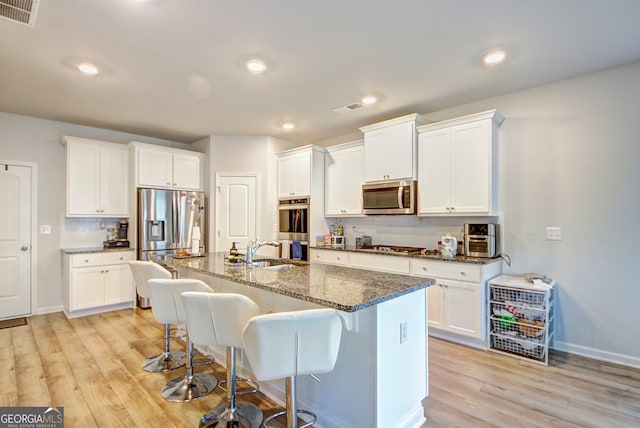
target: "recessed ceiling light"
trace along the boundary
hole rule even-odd
[[[284,122],[286,123],[282,123],[281,127],[286,130],[291,130],[295,128],[295,124],[291,122]]]
[[[78,70],[82,73],[88,76],[94,76],[98,74],[99,70],[97,66],[93,64],[89,63],[82,63],[78,65]]]
[[[248,71],[252,73],[257,74],[264,72],[267,68],[267,66],[264,61],[257,59],[252,59],[248,61],[247,60],[246,66]]]
[[[364,105],[371,105],[376,103],[377,101],[377,97],[372,95],[368,95],[361,98],[361,103]]]
[[[486,65],[493,65],[501,63],[506,59],[506,52],[502,50],[493,50],[483,55],[482,60]]]

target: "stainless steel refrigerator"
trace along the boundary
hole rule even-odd
[[[192,238],[195,231],[197,237],[198,229],[200,234],[199,254],[205,252],[204,244],[206,240],[205,193],[198,192],[174,190],[144,189],[140,188],[138,192],[138,244],[138,260],[162,259],[166,255],[176,255],[180,249],[192,251]]]

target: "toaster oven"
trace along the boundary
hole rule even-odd
[[[474,257],[491,258],[496,257],[497,253],[496,237],[497,225],[484,223],[482,224],[465,224],[464,233],[464,255]]]

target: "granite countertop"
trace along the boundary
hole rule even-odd
[[[498,257],[494,258],[489,258],[471,257],[459,255],[454,258],[450,258],[442,256],[439,254],[407,254],[396,252],[357,248],[353,246],[337,247],[327,246],[320,247],[311,247],[320,250],[328,250],[354,252],[357,252],[373,254],[385,255],[397,257],[406,257],[455,263],[483,264],[489,264],[502,260]]]
[[[98,253],[107,252],[128,251],[134,251],[134,248],[126,248],[122,247],[112,248],[107,248],[101,247],[95,246],[97,247],[90,247],[68,248],[62,248],[61,251],[66,254],[77,254]]]
[[[177,270],[182,269],[216,277],[258,288],[347,312],[354,312],[435,284],[435,279],[374,271],[298,261],[286,260],[286,264],[295,264],[296,268],[280,270],[270,270],[257,267],[249,267],[244,264],[233,266],[226,264],[224,258],[225,252],[207,254],[203,257],[178,259],[169,257],[162,263]]]

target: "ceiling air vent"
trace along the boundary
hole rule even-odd
[[[364,106],[358,102],[333,109],[333,111],[341,114],[353,111],[362,107]]]
[[[32,27],[34,26],[36,14],[40,0],[0,0],[0,17],[16,22],[18,22]]]

